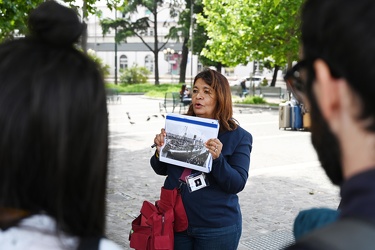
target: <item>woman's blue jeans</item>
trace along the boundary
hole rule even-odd
[[[174,249],[177,250],[233,250],[237,249],[242,231],[242,224],[240,223],[232,226],[217,228],[213,228],[189,227],[186,231],[174,234]]]

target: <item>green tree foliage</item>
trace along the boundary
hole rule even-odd
[[[128,84],[145,83],[147,82],[148,76],[152,73],[145,67],[143,67],[136,65],[124,70],[120,76],[120,82],[123,84]]]
[[[234,66],[247,63],[249,59],[249,53],[244,48],[249,41],[250,28],[248,26],[248,20],[252,14],[250,9],[246,7],[249,3],[249,0],[228,0],[224,1],[214,0],[203,0],[203,14],[197,14],[197,22],[203,26],[209,39],[206,42],[201,54],[212,60],[221,62],[229,66]]]
[[[25,35],[27,32],[27,27],[26,25],[29,12],[44,1],[42,0],[0,0],[0,16],[1,20],[0,25],[0,42],[7,39],[12,39],[18,35]]]
[[[205,67],[212,66],[216,67],[218,71],[222,71],[221,70],[222,63],[219,61],[215,61],[214,59],[206,57],[204,53],[201,53],[204,48],[206,43],[209,39],[204,25],[198,22],[195,26],[194,31],[193,38],[194,36],[193,43],[193,50],[194,54],[198,54],[199,60]],[[194,3],[194,13],[196,13],[201,16],[205,17],[205,13],[203,11],[203,5],[202,0],[196,0]]]
[[[32,9],[36,8],[40,3],[44,2],[44,0],[0,0],[0,15],[1,19],[0,26],[0,42],[6,39],[12,39],[18,35],[27,35],[27,21],[28,15]],[[82,6],[77,5],[75,0],[65,0],[60,2],[64,2],[70,7],[76,10],[83,19],[85,21],[89,14],[98,14],[95,4],[96,0],[82,0]],[[112,8],[122,0],[107,0],[107,7]],[[83,49],[86,50],[84,44]],[[83,39],[85,44],[87,42]]]
[[[265,58],[272,58],[276,65],[284,65],[288,62],[291,66],[292,61],[297,60],[299,52],[299,40],[300,32],[299,34],[300,15],[299,17],[300,10],[303,0],[290,0],[278,1],[275,5],[275,0],[259,1],[263,4],[256,5],[255,9],[257,14],[254,20],[254,35],[252,38],[252,44],[258,44],[256,51],[252,54],[254,58],[264,59]]]
[[[239,64],[246,64],[250,61],[257,60],[268,60],[274,66],[289,64],[298,58],[299,44],[299,10],[303,0],[227,0],[223,1],[219,0],[203,0],[204,8],[204,15],[198,15],[198,22],[204,26],[209,38],[205,45],[202,54],[211,59],[216,61],[220,61],[229,66],[235,66]]]

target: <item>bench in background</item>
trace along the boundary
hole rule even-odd
[[[245,97],[250,94],[249,91],[249,89],[242,89],[241,86],[235,85],[237,86],[230,86],[231,92],[233,95],[237,95],[241,97],[242,97],[246,98]]]
[[[267,97],[265,96],[272,97],[279,97],[280,99],[284,99],[284,94],[281,87],[260,87],[259,90],[260,91],[259,95],[262,97]]]
[[[111,88],[107,88],[106,91],[107,103],[121,103],[121,96],[119,95],[119,91],[117,89]]]
[[[174,112],[176,107],[179,107],[179,113],[181,113],[181,109],[184,108],[185,111],[186,106],[189,106],[191,102],[191,99],[182,101],[181,98],[180,94],[177,92],[166,92],[165,95],[163,102],[159,103],[159,109],[161,113],[164,110],[166,113],[171,112],[173,113]]]

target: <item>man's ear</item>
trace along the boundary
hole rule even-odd
[[[328,122],[334,117],[338,107],[339,107],[339,102],[338,83],[339,79],[334,78],[331,74],[330,70],[326,62],[318,58],[314,63],[314,67],[316,79],[313,85],[313,89],[319,106],[323,116]]]

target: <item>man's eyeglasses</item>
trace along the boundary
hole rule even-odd
[[[306,87],[305,80],[302,79],[301,74],[301,70],[307,67],[307,61],[303,60],[296,64],[289,70],[287,72],[284,77],[284,79],[287,85],[293,94],[294,97],[301,103],[303,103],[303,99],[306,89]]]

